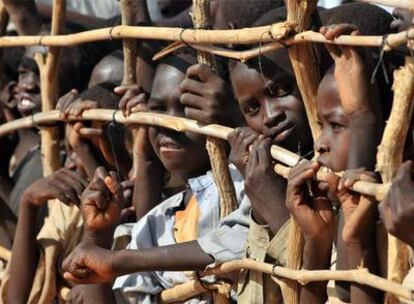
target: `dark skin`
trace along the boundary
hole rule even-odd
[[[203,269],[214,261],[212,257],[205,253],[199,246],[197,242],[190,242],[181,244],[148,249],[146,250],[109,252],[111,251],[101,252],[104,250],[91,245],[76,249],[70,258],[65,261],[64,268],[67,272],[65,277],[81,284],[99,282],[108,282],[116,276],[123,274],[143,271],[148,270],[172,270],[176,271],[193,270],[199,270]],[[149,102],[149,108],[159,111],[165,109],[160,106],[159,101],[151,98]],[[178,104],[167,111],[167,113],[183,113],[183,109],[177,112]],[[103,254],[107,254],[106,264],[102,266],[102,259],[95,260]],[[239,80],[233,79],[233,85],[245,78],[240,74]],[[298,134],[303,133],[298,128]],[[236,93],[237,100],[240,97]],[[262,96],[266,93],[258,94]],[[169,161],[169,165],[174,164]],[[166,135],[159,134],[161,137]],[[258,123],[259,129],[262,129]],[[151,137],[155,139],[160,137]],[[160,153],[161,160],[163,158]]]
[[[388,232],[403,241],[414,249],[414,237],[412,232],[412,228],[414,211],[412,202],[414,198],[412,190],[413,182],[413,161],[407,161],[401,165],[392,183],[392,186],[385,199],[380,204],[378,208],[382,219]]]
[[[292,214],[300,226],[305,239],[304,269],[323,269],[329,267],[331,248],[334,237],[335,225],[331,201],[340,203],[344,212],[344,225],[338,229],[337,245],[338,251],[338,268],[355,269],[362,261],[371,271],[376,272],[375,245],[371,240],[366,239],[366,235],[372,235],[376,218],[371,199],[358,196],[350,190],[356,175],[363,179],[369,179],[363,170],[346,172],[341,182],[332,174],[326,183],[319,183],[312,196],[308,195],[306,180],[311,180],[320,166],[325,166],[335,171],[340,171],[360,165],[372,166],[376,155],[366,155],[368,151],[374,151],[377,143],[378,122],[375,118],[378,110],[375,106],[378,102],[366,76],[361,54],[352,48],[329,46],[328,49],[335,62],[335,70],[328,71],[319,87],[317,108],[321,134],[315,145],[315,150],[319,152],[318,163],[303,163],[292,169],[289,179],[287,203]],[[301,289],[301,303],[318,303],[326,301],[326,283],[313,283]],[[364,303],[378,300],[378,294],[371,289],[363,288],[357,284],[351,284],[351,302]],[[321,32],[328,39],[332,39],[344,33],[356,33],[354,28],[347,25],[338,25],[327,28],[322,28]],[[368,146],[373,150],[365,150]],[[361,223],[362,218],[367,222]],[[308,210],[304,213],[301,209]],[[329,200],[325,197],[329,194]]]
[[[234,89],[236,95],[245,120],[250,128],[236,129],[229,137],[231,148],[230,159],[245,177],[246,193],[252,202],[253,218],[260,224],[268,224],[275,233],[290,217],[284,205],[286,186],[285,181],[274,173],[272,166],[272,159],[269,152],[272,143],[294,151],[300,146],[305,149],[309,148],[311,144],[311,138],[302,101],[300,97],[286,50],[281,50],[270,56],[266,56],[266,66],[264,70],[264,80],[256,63],[249,65],[238,63],[232,70],[231,77]],[[279,212],[276,217],[273,211],[276,205]],[[263,134],[265,139],[258,139],[258,134]]]
[[[23,303],[27,301],[31,290],[34,277],[40,252],[39,253],[36,237],[38,232],[36,228],[37,214],[41,207],[51,199],[58,199],[63,203],[69,205],[78,205],[80,202],[79,198],[87,184],[84,175],[68,169],[61,169],[49,177],[37,181],[28,188],[22,197],[20,212],[12,251],[13,255],[10,266],[11,275],[8,287],[8,301],[15,303]]]

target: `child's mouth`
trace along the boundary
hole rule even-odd
[[[163,156],[170,157],[175,156],[176,153],[180,153],[183,150],[181,146],[175,142],[170,140],[161,140],[160,142],[160,146],[159,151]]]
[[[288,122],[290,123],[288,123],[281,125],[278,126],[272,130],[270,135],[275,143],[279,143],[285,141],[291,134],[295,128],[295,124]]]

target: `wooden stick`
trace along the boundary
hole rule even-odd
[[[0,1],[0,36],[4,36],[6,33],[7,27],[9,23],[9,15],[7,11],[4,6],[2,1]],[[3,49],[0,49],[0,69],[3,70],[4,61],[3,60]]]
[[[114,117],[117,122],[125,124],[143,124],[157,126],[172,129],[178,132],[185,132],[189,131],[208,136],[216,137],[220,139],[227,140],[229,135],[234,129],[216,124],[210,125],[202,125],[194,120],[161,114],[144,112],[134,113],[125,118],[120,111],[104,109],[85,110],[81,117],[70,117],[66,120],[63,120],[58,110],[35,114],[31,117],[26,117],[9,122],[0,126],[0,137],[14,132],[19,129],[26,128],[32,128],[40,125],[71,121],[92,121],[111,122]],[[383,199],[389,190],[390,184],[377,184],[360,181],[355,184],[353,189],[358,192],[363,194],[375,196],[379,202]],[[273,158],[281,163],[291,167],[295,166],[300,161],[300,156],[284,148],[273,145],[270,152]],[[278,174],[286,178],[288,177],[290,169],[279,165],[275,167]],[[317,179],[321,181],[326,181],[326,172],[317,173]]]
[[[386,6],[402,8],[407,9],[411,9],[412,7],[412,1],[410,0],[358,0],[356,1],[374,4],[377,4]]]
[[[263,44],[276,41],[281,41],[285,44],[290,45],[308,42],[339,44],[360,46],[379,47],[383,46],[383,36],[354,36],[344,35],[339,37],[332,41],[328,41],[319,33],[311,31],[302,32],[290,38],[286,38],[291,31],[292,25],[286,22],[276,24],[253,28],[233,30],[201,30],[161,27],[119,26],[88,31],[73,34],[52,36],[48,35],[40,36],[8,36],[0,38],[0,47],[31,46],[35,45],[68,47],[86,43],[106,40],[127,38],[155,40],[178,41],[183,41],[189,44],[256,44],[262,42]],[[410,30],[388,35],[384,50],[388,51],[401,45],[407,43],[407,39],[414,39],[414,28]]]
[[[221,218],[224,218],[237,208],[237,198],[235,192],[235,188],[230,174],[225,146],[225,142],[214,137],[208,136],[207,139],[206,146],[209,156],[214,178],[220,197],[220,214]],[[193,21],[194,27],[203,29],[211,27],[210,4],[210,0],[193,0]],[[217,67],[213,55],[202,51],[197,52],[198,62],[204,64],[217,71]]]
[[[391,182],[403,159],[404,146],[412,117],[413,109],[414,83],[414,59],[407,56],[405,66],[394,73],[394,85],[393,83],[394,98],[391,113],[384,132],[382,141],[378,149],[377,160],[377,169],[381,174],[383,181],[387,183]],[[388,263],[388,268],[387,273],[388,279],[397,282],[402,282],[409,269],[409,258],[407,245],[388,233],[388,249],[387,253]],[[389,294],[386,299],[386,303],[398,303],[398,300]]]
[[[320,128],[317,122],[317,95],[320,79],[318,64],[317,58],[310,43],[299,44],[293,45],[288,49],[290,58],[295,75],[297,84],[300,91],[305,108],[309,124],[314,141],[320,136]],[[295,24],[295,32],[299,33],[309,28],[312,15],[316,8],[317,1],[286,0],[287,12],[287,21]],[[304,240],[300,227],[293,216],[291,216],[291,222],[287,246],[287,267],[291,269],[300,269],[302,265],[302,260]],[[300,288],[298,284],[293,283],[280,285],[285,303],[299,304],[299,296]]]
[[[24,36],[2,37],[0,40],[0,47],[25,46],[41,45],[46,46],[54,46],[67,47],[92,42],[116,39],[123,39],[127,38],[134,39],[162,40],[171,41],[185,41],[186,43],[203,44],[228,44],[232,43],[237,44],[247,44],[263,42],[264,43],[280,39],[286,37],[291,28],[288,23],[284,22],[276,24],[252,28],[239,29],[235,30],[212,30],[190,29],[163,27],[137,26],[117,26],[110,28],[106,28],[65,35],[53,36],[49,35],[39,36]]]
[[[298,270],[294,270],[266,263],[259,262],[249,259],[242,259],[224,263],[214,268],[208,269],[201,273],[201,276],[217,275],[245,269],[250,270],[257,271],[284,278],[297,281],[304,286],[310,282],[334,280],[339,281],[355,282],[360,284],[365,285],[387,292],[394,294],[397,296],[410,301],[414,300],[412,290],[397,283],[388,281],[385,279],[369,273],[367,269],[362,268],[353,270],[340,271],[320,270],[316,271]]]
[[[35,59],[39,67],[41,83],[42,111],[49,111],[54,109],[59,90],[58,88],[57,73],[59,61],[60,49],[56,47],[50,47],[47,55],[36,52]],[[58,135],[59,129],[52,127],[40,129],[41,141],[41,151],[43,158],[43,176],[48,176],[61,167],[60,161],[59,144]],[[65,13],[66,7],[66,0],[54,0],[53,5],[53,10],[51,30],[51,35],[56,35],[61,34],[64,28]]]
[[[137,52],[137,41],[134,39],[123,39],[124,66],[123,85],[130,85],[136,83],[136,66],[137,58],[136,60]],[[137,8],[136,1],[132,0],[120,0],[122,16],[122,25],[131,26],[136,24],[137,18]]]

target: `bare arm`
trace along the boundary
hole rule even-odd
[[[41,19],[36,6],[35,2],[32,0],[4,0],[3,3],[6,9],[10,16],[12,22],[16,25],[17,31],[19,35],[35,35],[39,33],[41,29]]]

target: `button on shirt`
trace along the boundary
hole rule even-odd
[[[127,248],[133,250],[163,246],[175,244],[177,243],[174,237],[175,213],[179,210],[184,210],[184,191],[169,198],[153,209],[149,213],[136,223],[132,229],[131,242]],[[136,303],[158,303],[157,295],[164,290],[185,282],[189,280],[185,272],[155,271],[153,272],[142,272],[123,276],[116,279],[113,287],[117,301],[121,302]],[[207,235],[214,229],[220,226],[220,200],[218,190],[214,183],[212,174],[209,170],[208,174],[189,180],[188,183],[190,188],[197,200],[201,212],[199,220],[199,235],[201,238]],[[235,185],[236,193],[239,203],[244,195],[244,183],[242,177],[234,167],[230,166],[231,174]],[[201,303],[206,301],[195,299],[197,300],[186,301],[189,303]],[[245,237],[241,239],[243,248],[247,236],[247,232]]]

